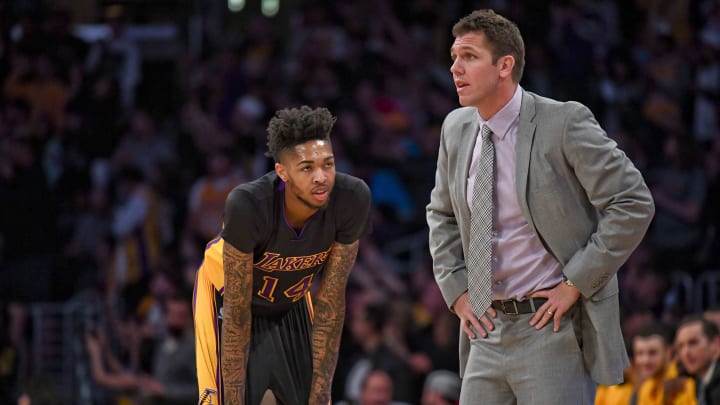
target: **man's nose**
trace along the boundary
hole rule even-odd
[[[320,168],[316,170],[315,169],[313,180],[314,183],[324,183],[327,177],[323,170]]]
[[[460,73],[461,69],[461,65],[460,58],[456,58],[451,65],[449,71],[454,74],[459,73]]]

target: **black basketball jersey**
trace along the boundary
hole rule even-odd
[[[362,180],[342,173],[336,173],[335,182],[327,206],[317,211],[298,233],[286,222],[284,202],[285,183],[278,178],[275,172],[270,172],[256,180],[238,186],[230,192],[226,205],[224,227],[222,234],[223,239],[242,252],[252,252],[254,265],[252,311],[254,315],[278,315],[287,312],[295,302],[301,299],[326,265],[333,242],[348,244],[359,239],[372,230],[369,215],[371,201],[370,190]]]

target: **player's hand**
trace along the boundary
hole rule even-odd
[[[553,288],[535,292],[529,297],[536,298],[546,298],[548,299],[537,311],[531,319],[530,324],[538,330],[542,328],[552,320],[554,323],[553,332],[559,331],[562,317],[580,297],[580,291],[575,287],[562,282]]]
[[[466,291],[458,297],[453,305],[453,309],[461,321],[461,329],[472,339],[476,339],[478,333],[484,338],[488,336],[488,332],[494,330],[494,325],[492,321],[497,315],[495,309],[490,308],[483,314],[479,317],[475,314],[469,302],[468,292]]]

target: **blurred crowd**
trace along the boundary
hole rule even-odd
[[[435,161],[442,119],[458,104],[449,69],[452,24],[474,8],[491,7],[518,23],[526,41],[527,65],[522,87],[561,100],[577,100],[589,106],[609,136],[616,140],[642,171],[653,192],[658,211],[645,241],[620,272],[623,325],[628,340],[646,325],[659,320],[675,325],[690,309],[672,281],[679,270],[694,280],[709,271],[720,270],[720,120],[720,2],[709,0],[559,1],[447,0],[341,2],[298,0],[273,19],[252,13],[220,36],[216,22],[198,10],[203,34],[202,47],[182,46],[170,61],[158,64],[128,33],[128,27],[145,22],[128,6],[108,5],[96,19],[109,28],[107,36],[90,42],[76,35],[71,12],[41,4],[20,10],[14,2],[0,1],[0,404],[37,385],[28,343],[33,337],[30,309],[34,303],[66,301],[88,289],[103,297],[102,320],[84,336],[93,381],[113,398],[132,403],[194,404],[197,393],[177,389],[193,385],[192,313],[179,297],[189,297],[205,244],[220,231],[225,196],[236,185],[273,169],[265,153],[265,126],[276,109],[304,104],[328,107],[338,119],[331,136],[339,170],[364,178],[373,191],[373,234],[363,242],[348,288],[348,312],[333,392],[333,400],[367,404],[409,403],[450,404],[457,400],[457,381],[437,371],[457,372],[457,319],[447,308],[435,284],[426,243],[425,207],[434,181]]]

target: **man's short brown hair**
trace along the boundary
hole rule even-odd
[[[452,33],[455,38],[470,33],[483,33],[491,49],[492,53],[493,64],[497,63],[500,56],[511,55],[515,60],[515,65],[512,74],[512,78],[514,82],[519,83],[523,74],[525,62],[525,48],[523,39],[519,29],[515,23],[489,9],[474,10],[472,13],[462,18],[453,26]]]

